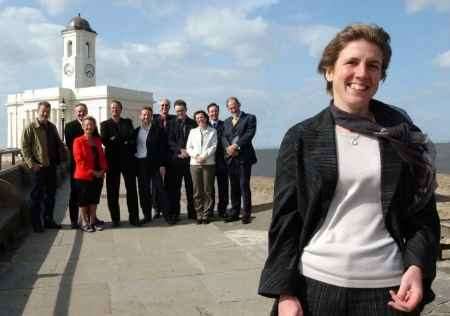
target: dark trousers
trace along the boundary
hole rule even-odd
[[[179,218],[180,214],[180,209],[181,189],[182,181],[184,178],[185,191],[186,193],[188,218],[195,218],[195,213],[193,195],[193,184],[191,175],[190,170],[189,159],[183,159],[183,161],[177,161],[172,164],[169,170],[169,189],[170,209],[168,213],[169,217],[175,218]]]
[[[141,159],[136,159],[139,199],[142,211],[145,219],[152,219],[152,212],[153,200],[152,196],[154,191],[158,196],[158,202],[155,206],[162,210],[165,208],[167,209],[166,204],[167,196],[166,198],[165,193],[163,190],[163,186],[162,179],[159,173],[159,169],[153,168],[145,158]]]
[[[129,216],[129,221],[132,223],[138,223],[139,219],[138,206],[138,199],[136,185],[136,175],[134,168],[124,169],[121,170],[116,168],[108,169],[106,176],[107,196],[108,207],[109,209],[112,221],[116,223],[120,222],[119,191],[120,193],[120,175],[122,174],[125,183],[126,191],[126,198]],[[133,160],[127,163],[134,164]]]
[[[233,160],[229,165],[228,172],[230,181],[231,193],[231,204],[232,208],[228,216],[234,217],[238,217],[240,212],[241,206],[241,196],[242,198],[243,208],[243,212],[242,214],[243,218],[250,218],[251,214],[251,210],[252,204],[250,184],[251,171],[252,165],[250,164],[240,164],[237,160]]]
[[[219,214],[225,214],[228,205],[229,197],[228,174],[226,166],[220,166],[216,165],[216,172],[215,177],[217,184],[218,194],[218,198],[217,209]],[[213,184],[211,199],[212,197],[212,203],[211,207],[210,212],[213,212],[215,204],[216,195],[215,192],[215,188]]]
[[[37,230],[42,229],[43,222],[48,223],[54,221],[53,214],[55,204],[56,184],[56,165],[49,165],[51,166],[39,168],[40,170],[32,172],[31,179],[32,184],[30,196],[31,204],[31,220],[33,229]],[[41,209],[43,205],[44,209]]]
[[[70,183],[70,187],[69,208],[69,212],[71,224],[78,224],[79,212],[78,203],[79,185],[78,187],[77,182],[73,177],[73,172],[71,174]]]
[[[162,214],[165,216],[170,206],[168,204],[167,183],[167,176],[163,179],[157,170],[153,177],[153,183],[157,184],[159,185],[153,185],[152,188],[153,206],[157,214]]]
[[[382,316],[421,315],[417,312],[406,313],[396,310],[386,304],[391,300],[389,290],[397,291],[398,287],[380,288],[345,288],[332,285],[308,278],[304,277],[304,286],[302,286],[302,293],[300,293],[299,298],[305,316],[369,316]],[[274,316],[278,315],[278,307],[275,303],[271,315]]]

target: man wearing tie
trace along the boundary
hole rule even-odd
[[[242,223],[246,224],[250,223],[252,202],[251,198],[250,181],[252,165],[257,162],[255,151],[252,144],[252,140],[256,132],[257,122],[255,116],[244,112],[240,110],[241,105],[239,101],[236,97],[229,97],[227,100],[227,108],[232,116],[224,121],[224,129],[222,137],[222,143],[226,152],[226,160],[231,189],[231,201],[232,207],[230,212],[225,216],[225,221],[229,222],[238,220],[241,206],[241,196],[243,201],[242,219]]]
[[[217,212],[220,217],[225,217],[229,197],[228,190],[228,177],[227,166],[225,160],[225,151],[221,141],[223,133],[224,127],[224,122],[221,120],[219,120],[219,107],[216,103],[212,103],[207,106],[207,110],[209,118],[209,122],[210,126],[216,129],[218,141],[215,156],[215,163],[216,169],[215,176],[217,181],[218,193],[218,199]],[[212,205],[209,212],[212,217],[215,203],[215,190],[213,186],[212,199]]]
[[[176,100],[174,104],[177,119],[173,120],[169,128],[169,156],[170,164],[168,177],[169,182],[170,213],[167,219],[169,224],[174,224],[179,220],[180,212],[181,185],[184,177],[185,190],[187,199],[187,211],[189,219],[195,219],[196,215],[194,206],[193,193],[193,184],[190,169],[190,157],[186,150],[187,139],[191,129],[197,127],[196,122],[187,116],[187,107],[185,101],[181,100]]]

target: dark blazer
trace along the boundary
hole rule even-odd
[[[168,114],[167,117],[167,121],[166,128],[163,130],[167,130],[169,128],[170,124],[173,120],[176,120],[176,116],[171,114]],[[161,121],[161,115],[159,114],[153,114],[153,121],[158,123],[158,124],[162,129],[163,127]]]
[[[299,293],[302,283],[299,272],[299,260],[303,250],[311,238],[324,221],[334,194],[338,177],[338,171],[334,120],[328,107],[316,116],[290,128],[283,139],[279,152],[275,182],[272,222],[269,231],[269,254],[260,278],[259,295],[277,298],[281,293],[295,295]],[[440,226],[434,196],[422,210],[412,213],[407,210],[412,201],[415,181],[407,166],[388,142],[380,138],[381,168],[381,202],[387,230],[401,249],[405,268],[415,264],[423,269],[424,281],[424,304],[432,300],[434,296],[431,290],[431,283],[435,276],[440,236]],[[387,127],[396,125],[402,122],[410,123],[405,116],[392,107],[374,100],[371,105],[371,110],[379,124]]]
[[[215,156],[216,168],[225,167],[226,167],[225,158],[225,151],[221,140],[222,140],[223,133],[224,129],[224,121],[220,120],[217,121],[217,126],[215,127],[217,134],[217,141],[218,139]],[[213,127],[211,123],[209,124],[212,128]]]
[[[255,164],[257,161],[256,154],[252,142],[256,132],[257,121],[255,116],[241,111],[240,117],[235,127],[232,124],[232,117],[227,118],[224,122],[224,128],[222,138],[222,144],[225,150],[230,144],[236,143],[240,148],[238,157],[230,157],[225,154],[227,163],[231,163],[232,159],[236,159],[243,164]]]
[[[164,135],[164,133],[160,126],[153,121],[146,141],[147,153],[147,160],[150,167],[152,171],[156,171],[160,166],[167,166],[167,140]],[[134,154],[137,150],[137,138],[141,127],[137,127],[133,133],[133,138],[135,141]]]
[[[134,130],[131,119],[125,118],[120,118],[119,122],[115,123],[112,118],[108,119],[108,120],[101,122],[100,128],[101,132],[101,138],[102,142],[105,147],[105,152],[108,163],[109,169],[125,168],[130,165],[130,161],[133,161],[133,154],[135,146],[135,140],[133,137]]]
[[[186,149],[186,145],[188,136],[191,129],[198,127],[196,123],[192,118],[186,117],[184,124],[184,132],[183,129],[183,124],[181,120],[177,119],[172,120],[171,124],[169,128],[169,133],[168,144],[169,150],[168,159],[172,161],[176,161],[182,160],[178,156],[181,152],[180,149]],[[189,163],[190,158],[185,158],[187,159],[182,159],[183,161],[187,161]]]

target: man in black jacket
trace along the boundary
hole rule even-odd
[[[252,144],[252,140],[255,135],[257,123],[255,116],[244,112],[240,110],[240,101],[235,97],[231,97],[227,99],[227,107],[232,116],[224,121],[224,129],[222,139],[222,143],[225,149],[231,189],[231,200],[232,208],[225,218],[227,222],[238,220],[241,206],[241,195],[243,203],[242,224],[248,224],[251,219],[251,211],[252,205],[250,183],[251,171],[252,165],[257,162],[255,151]]]
[[[168,141],[169,126],[170,127],[172,121],[176,119],[176,116],[169,114],[171,104],[169,99],[163,97],[160,101],[160,110],[159,114],[153,114],[153,121],[158,124],[160,128],[162,133],[161,138],[164,138],[166,145]],[[161,190],[157,190],[156,186],[152,186],[153,202],[156,210],[154,218],[159,218],[162,214],[166,214],[168,205],[166,200],[168,196],[167,177],[163,179],[158,172],[155,176],[155,182],[159,182],[163,184]],[[168,169],[166,165],[166,170]]]
[[[161,192],[162,188],[162,183],[161,179],[165,178],[166,168],[165,170],[167,151],[167,143],[161,128],[156,122],[152,120],[152,113],[153,111],[151,107],[144,107],[141,111],[140,116],[141,122],[141,126],[135,129],[133,137],[136,145],[135,152],[137,171],[139,198],[144,217],[143,223],[152,221],[152,192],[158,192],[163,209],[167,210],[165,192]]]
[[[215,176],[217,180],[218,196],[218,202],[217,209],[219,217],[224,217],[226,212],[229,197],[228,190],[228,175],[227,168],[225,160],[225,151],[221,141],[222,135],[223,135],[224,123],[222,120],[219,120],[219,107],[216,103],[212,103],[207,106],[207,110],[209,118],[209,125],[217,130],[217,137],[218,141],[215,156],[215,165],[216,169]],[[215,191],[213,186],[212,198],[213,204],[212,202],[211,210],[209,210],[211,217],[213,213],[215,201]]]
[[[170,224],[175,224],[179,219],[180,211],[181,184],[184,177],[185,188],[187,200],[187,206],[188,218],[195,219],[196,215],[194,207],[193,194],[193,184],[190,172],[190,158],[186,151],[186,146],[187,140],[190,130],[196,127],[197,125],[194,120],[187,116],[187,107],[185,101],[181,100],[175,100],[174,107],[178,118],[172,122],[169,128],[169,157],[170,161],[169,176],[169,194],[171,207],[167,219]]]
[[[129,215],[129,223],[135,226],[139,226],[138,201],[136,185],[135,170],[133,153],[135,146],[135,141],[133,138],[134,129],[131,120],[127,118],[121,118],[122,106],[120,101],[114,100],[111,104],[111,118],[101,123],[101,134],[102,142],[105,147],[105,152],[108,163],[108,169],[106,175],[107,196],[108,206],[111,216],[112,222],[114,227],[120,226],[119,192],[120,186],[120,174],[122,173],[125,183],[127,204]]]

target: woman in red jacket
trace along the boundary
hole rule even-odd
[[[82,127],[85,134],[75,139],[73,146],[73,152],[75,163],[74,179],[76,179],[79,189],[78,203],[82,221],[81,230],[88,232],[93,232],[96,230],[102,230],[102,227],[97,225],[95,221],[96,215],[96,209],[99,202],[103,184],[103,180],[107,165],[106,158],[102,146],[100,137],[94,135],[96,128],[96,120],[92,117],[88,116],[83,119]]]

